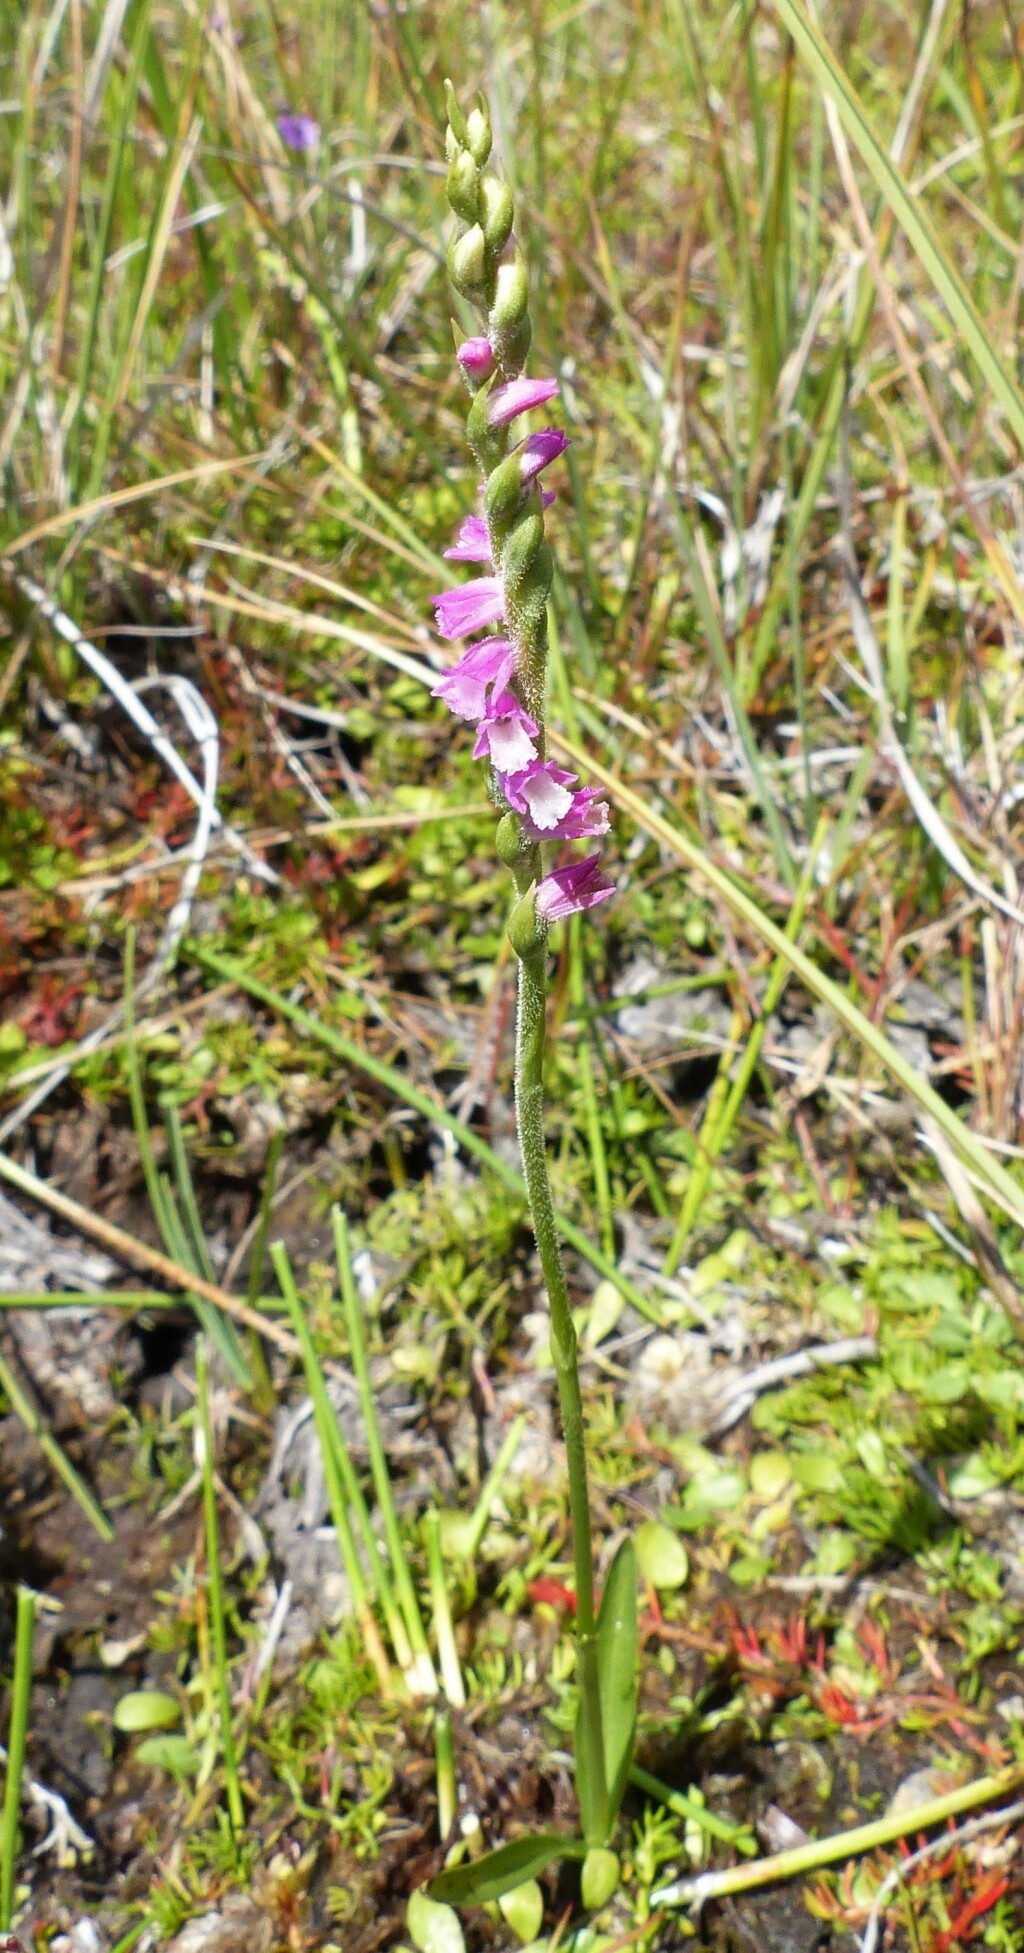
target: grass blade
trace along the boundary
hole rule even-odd
[[[525,1202],[525,1188],[520,1174],[506,1162],[472,1129],[449,1112],[446,1107],[412,1085],[403,1073],[371,1056],[353,1040],[324,1023],[251,974],[244,965],[196,942],[183,944],[182,952],[203,968],[235,984],[296,1025],[308,1035],[336,1053],[410,1105],[437,1128],[450,1132],[465,1151],[482,1162]],[[612,1281],[621,1294],[648,1320],[660,1325],[663,1319],[657,1305],[639,1289],[564,1215],[556,1213],[556,1223],[563,1240],[601,1275]]]
[[[439,1685],[429,1651],[394,1502],[387,1459],[379,1431],[358,1300],[352,1276],[347,1223],[339,1208],[333,1209],[332,1216],[340,1284],[350,1342],[350,1356],[360,1399],[370,1456],[371,1470],[400,1604],[413,1657],[409,1680],[414,1694],[435,1696]]]
[[[349,1514],[351,1508],[358,1511],[359,1501],[352,1495],[357,1479],[340,1426],[329,1397],[316,1349],[298,1294],[284,1244],[273,1243],[271,1257],[301,1350],[307,1386],[313,1407],[330,1507],[342,1564],[365,1645],[385,1695],[394,1694],[393,1677],[370,1607],[368,1591],[356,1550]],[[378,1577],[378,1591],[400,1667],[406,1668],[410,1662],[402,1624],[390,1592],[390,1587],[378,1558],[374,1566]]]
[[[788,963],[810,993],[825,1002],[844,1026],[875,1056],[890,1076],[937,1125],[951,1142],[959,1158],[972,1170],[980,1187],[1024,1228],[1024,1191],[896,1047],[833,980],[820,971],[808,955],[769,919],[743,886],[715,864],[689,836],[647,805],[641,796],[601,764],[561,739],[551,738],[566,757],[601,781],[612,800],[689,869],[698,873],[719,894],[736,916]]]
[[[205,1345],[201,1336],[196,1345],[197,1410],[202,1444],[201,1466],[209,1600],[222,1749],[229,1819],[236,1843],[243,1831],[245,1820],[233,1733],[223,1589],[222,1585],[213,1457],[213,1439],[208,1390],[208,1369]]]
[[[996,351],[990,326],[981,317],[958,269],[947,256],[920,201],[913,196],[904,177],[877,139],[861,99],[816,25],[812,23],[797,0],[774,0],[775,8],[821,89],[833,98],[842,121],[884,199],[930,277],[953,322],[1003,410],[1020,446],[1024,449],[1024,396]]]
[[[21,1785],[24,1766],[32,1676],[32,1655],[35,1612],[35,1593],[21,1585],[17,1593],[14,1665],[11,1689],[11,1711],[3,1808],[0,1820],[0,1932],[9,1933],[11,1924],[18,1843]]]

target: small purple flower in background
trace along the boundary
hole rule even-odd
[[[550,923],[595,906],[615,893],[614,885],[600,874],[600,856],[596,853],[583,860],[553,871],[543,879],[536,890],[535,911]]]
[[[318,147],[320,140],[320,126],[314,118],[304,113],[286,111],[276,116],[276,126],[284,146],[296,151],[306,153]]]

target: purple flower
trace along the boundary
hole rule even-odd
[[[504,637],[488,637],[469,648],[457,665],[443,672],[440,681],[432,690],[432,695],[443,699],[455,716],[474,722],[481,720],[486,714],[488,690],[504,691],[515,670],[515,650]]]
[[[562,919],[595,906],[615,893],[614,884],[602,878],[600,871],[600,856],[596,853],[584,859],[555,870],[543,879],[537,887],[535,901],[536,913],[548,922]]]
[[[505,690],[493,696],[487,714],[481,723],[472,756],[479,758],[487,756],[499,773],[520,773],[538,759],[534,742],[538,729],[537,724],[513,694]]]
[[[489,378],[493,370],[494,360],[493,349],[489,340],[485,337],[468,338],[457,351],[457,360],[467,378],[481,382]]]
[[[305,152],[315,149],[320,142],[320,126],[314,118],[303,113],[283,112],[276,117],[276,125],[281,139],[285,146],[296,151]]]
[[[554,460],[563,453],[569,444],[568,438],[562,429],[549,427],[530,436],[514,450],[519,455],[521,477],[525,484],[531,481]]]
[[[501,778],[501,789],[510,807],[528,820],[534,836],[550,836],[569,813],[575,796],[566,789],[576,781],[577,776],[560,768],[552,761],[542,762],[538,760],[523,770]]]
[[[571,803],[567,811],[554,825],[543,830],[537,828],[528,814],[524,818],[524,832],[529,840],[538,840],[542,838],[570,840],[601,837],[609,830],[609,810],[607,804],[600,800],[600,788],[583,788],[571,794]]]
[[[521,377],[495,389],[489,399],[487,407],[487,420],[490,427],[503,427],[521,414],[550,400],[558,391],[558,381],[553,378],[531,380]]]
[[[447,560],[492,563],[489,537],[485,521],[480,517],[469,515],[464,519],[454,544],[443,553]]]
[[[470,580],[457,588],[439,593],[431,598],[437,612],[437,627],[441,636],[449,640],[460,638],[504,619],[504,596],[500,580],[493,576]]]

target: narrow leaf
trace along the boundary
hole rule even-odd
[[[776,10],[822,90],[832,97],[845,127],[889,207],[920,260],[1000,405],[1020,444],[1024,447],[1024,397],[997,351],[991,324],[982,318],[958,269],[948,258],[919,199],[912,195],[903,175],[880,144],[862,102],[825,39],[797,0],[775,0]]]
[[[605,1581],[597,1627],[597,1653],[610,1818],[614,1823],[625,1790],[632,1754],[637,1712],[638,1668],[637,1564],[634,1543],[629,1537],[621,1542]]]
[[[549,1865],[561,1859],[583,1857],[585,1848],[582,1841],[555,1832],[542,1832],[524,1836],[497,1848],[475,1861],[442,1873],[426,1887],[430,1899],[457,1905],[481,1905],[497,1900],[530,1878],[538,1877]]]

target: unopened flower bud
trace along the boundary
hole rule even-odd
[[[486,246],[483,232],[478,224],[473,224],[471,228],[450,247],[448,262],[450,274],[457,289],[467,295],[478,289],[484,281],[486,270]]]
[[[482,167],[490,155],[492,139],[490,125],[486,110],[483,106],[477,105],[466,119],[466,129],[468,146],[475,161]]]
[[[530,286],[522,258],[516,256],[511,264],[500,264],[494,287],[494,304],[491,308],[491,338],[507,339],[526,315],[526,308],[530,302]]]
[[[487,337],[477,337],[467,339],[458,347],[456,356],[460,367],[467,380],[475,384],[483,384],[491,375],[494,369],[494,360],[493,349]]]
[[[520,819],[515,813],[510,812],[503,815],[496,830],[495,845],[499,860],[508,868],[513,868],[519,860],[523,849],[522,829]]]
[[[514,215],[513,197],[508,184],[492,175],[487,175],[480,185],[480,214],[488,246],[493,253],[498,254],[504,249],[511,233]]]
[[[543,945],[546,933],[543,923],[538,919],[535,906],[536,884],[532,884],[528,891],[518,900],[512,910],[507,927],[508,938],[513,951],[521,960],[527,958]]]
[[[502,572],[509,597],[517,601],[527,585],[544,538],[543,516],[538,503],[535,508],[523,514],[506,542],[502,559]]]
[[[485,508],[488,522],[497,534],[501,535],[515,519],[522,505],[523,485],[518,456],[514,451],[491,472],[485,486]]]
[[[480,180],[477,166],[468,150],[459,149],[450,163],[447,178],[446,188],[449,204],[458,217],[467,224],[474,225],[477,220],[480,204]]]
[[[448,121],[451,129],[460,146],[469,147],[469,136],[467,122],[459,104],[452,82],[446,77],[444,84]]]

